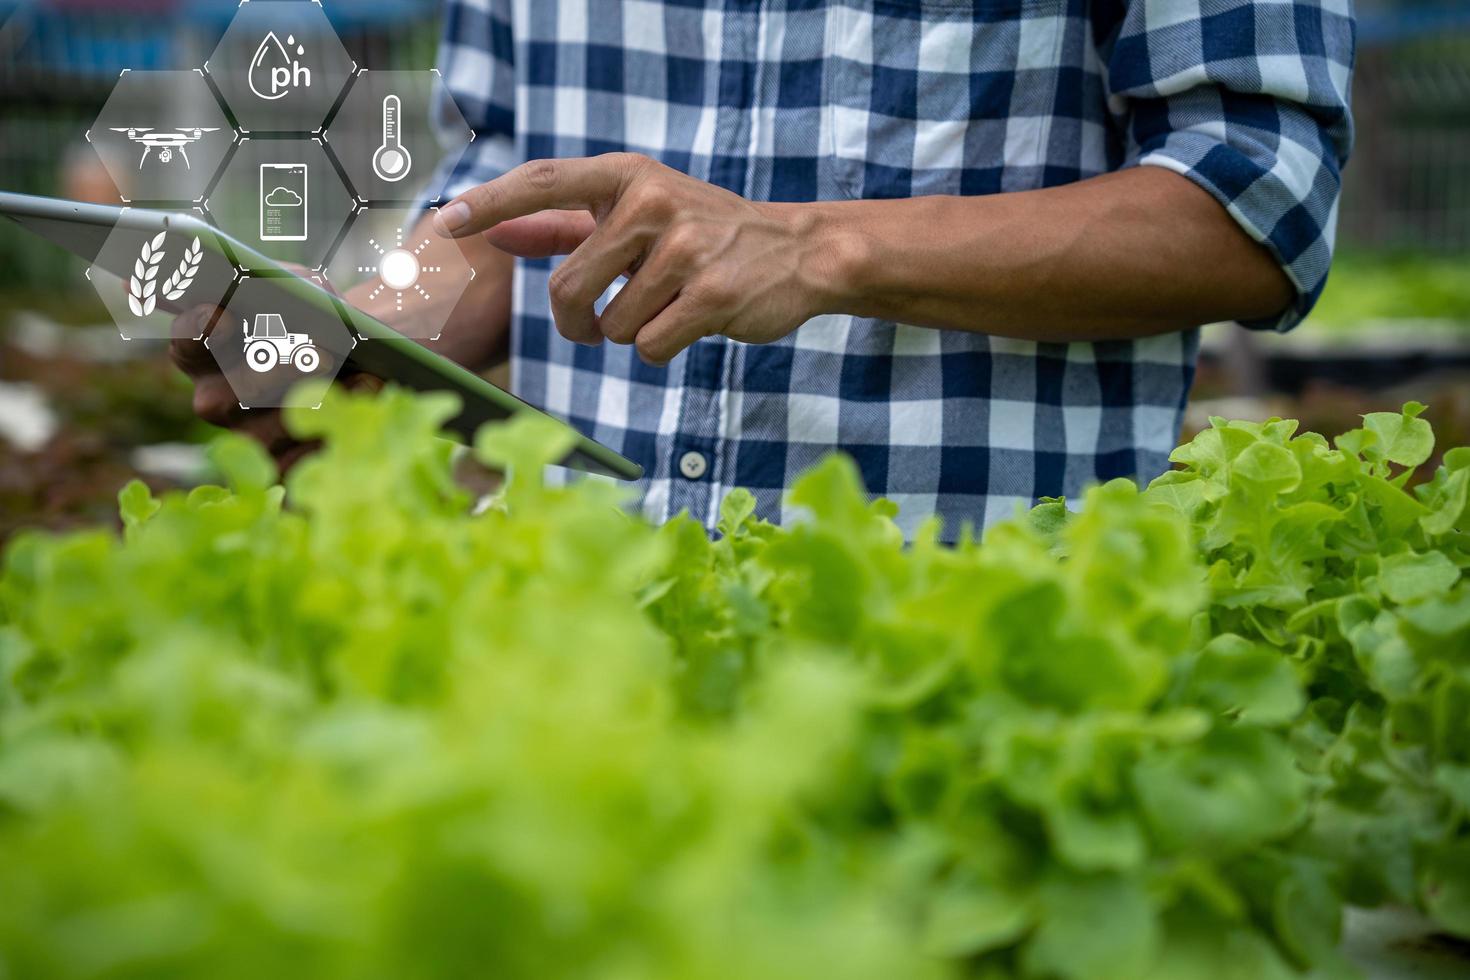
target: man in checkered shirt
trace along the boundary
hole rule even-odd
[[[440,70],[478,137],[451,175],[436,229],[474,244],[482,273],[446,331],[454,356],[479,364],[508,336],[514,390],[644,465],[643,507],[656,520],[684,510],[711,526],[726,490],[750,487],[765,518],[787,517],[782,489],[834,448],[854,457],[869,489],[899,503],[905,532],[938,513],[947,539],[1045,495],[1076,495],[1087,483],[1125,475],[1147,479],[1165,470],[1192,377],[1200,324],[1224,320],[1286,331],[1311,309],[1329,269],[1342,166],[1353,138],[1347,100],[1355,34],[1349,0],[450,0]]]

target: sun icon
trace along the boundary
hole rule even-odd
[[[376,266],[359,266],[357,272],[375,274],[380,281],[369,295],[368,300],[375,299],[385,291],[394,291],[397,310],[401,312],[404,308],[405,293],[414,293],[427,302],[431,297],[419,281],[424,275],[443,272],[442,267],[421,264],[420,255],[431,244],[431,240],[426,238],[416,247],[404,247],[404,232],[401,227],[395,231],[395,244],[390,248],[386,248],[375,239],[369,239],[368,244],[380,255]]]

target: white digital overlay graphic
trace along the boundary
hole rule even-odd
[[[176,149],[186,170],[192,169],[187,150],[188,146],[201,140],[207,134],[219,131],[220,127],[187,127],[174,131],[163,131],[146,127],[110,127],[111,131],[125,135],[128,140],[143,147],[138,168],[140,172],[151,158],[164,165],[172,163]]]
[[[124,202],[191,203],[201,201],[225,162],[237,135],[202,70],[134,70],[124,69],[85,134]]]
[[[305,56],[305,47],[292,35],[288,35],[284,45],[274,31],[269,31],[261,42],[251,61],[247,78],[250,90],[262,100],[273,101],[283,98],[299,88],[311,88],[313,72],[298,59]]]
[[[128,306],[133,315],[140,318],[150,316],[157,307],[159,295],[172,303],[182,300],[194,282],[202,262],[202,248],[199,238],[195,237],[186,248],[179,262],[160,287],[158,279],[165,256],[165,242],[167,235],[165,231],[144,242],[128,282]]]
[[[316,370],[322,361],[311,337],[304,333],[289,333],[282,315],[275,313],[255,314],[253,330],[248,320],[242,323],[244,330],[244,351],[247,365],[256,373],[266,373],[281,365],[291,365],[302,373],[310,373]]]
[[[360,70],[317,2],[242,2],[199,68],[123,71],[86,133],[124,202],[154,209],[193,209],[202,220],[140,230],[119,228],[109,235],[87,275],[124,339],[184,339],[183,330],[205,344],[244,409],[295,405],[298,389],[306,399],[342,371],[359,339],[340,299],[330,309],[284,299],[275,281],[283,263],[325,285],[332,276],[361,288],[354,295],[407,337],[435,339],[476,273],[458,244],[423,231],[423,207],[439,200],[443,189],[425,186],[464,155],[475,137],[435,69]],[[211,319],[177,316],[181,311],[206,307],[218,311]],[[211,225],[251,246],[234,249]]]
[[[361,204],[378,208],[432,204],[442,199],[447,178],[474,140],[474,135],[444,84],[442,76],[436,70],[363,70],[355,75],[322,133],[356,198]]]
[[[387,182],[397,182],[406,177],[412,169],[412,157],[403,142],[401,124],[402,104],[398,94],[388,94],[382,102],[382,143],[374,154],[372,162],[375,175]]]
[[[177,315],[188,308],[221,306],[227,299],[238,276],[231,257],[203,218],[202,210],[167,221],[164,227],[137,228],[131,221],[120,222],[109,232],[86,271],[86,277],[124,340],[175,340],[201,337],[208,322],[196,318],[181,320]]]
[[[242,133],[311,133],[320,130],[357,66],[340,41],[320,3],[303,0],[250,0],[242,2],[203,66]]]
[[[308,236],[308,186],[309,166],[304,163],[280,164],[269,163],[260,165],[259,200],[260,222],[259,237],[261,241],[305,241]]]
[[[323,302],[281,287],[279,278],[246,276],[238,281],[223,306],[223,310],[203,341],[242,408],[277,408],[292,405],[313,407],[320,402],[320,382],[331,382],[347,363],[357,339],[346,326],[338,302]],[[318,285],[325,285],[325,280],[316,278]]]
[[[441,273],[444,269],[437,265],[424,265],[419,258],[432,243],[428,238],[412,248],[403,246],[404,231],[401,227],[396,230],[394,246],[386,248],[375,239],[368,239],[368,244],[380,257],[375,265],[358,267],[358,272],[375,275],[379,281],[367,297],[371,302],[386,291],[394,291],[397,311],[403,311],[405,295],[416,296],[425,303],[432,298],[421,282],[423,276]]]

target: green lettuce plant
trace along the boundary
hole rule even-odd
[[[905,546],[886,501],[870,502],[845,458],[829,458],[791,491],[809,519],[781,529],[755,519],[750,494],[731,493],[715,540],[685,517],[657,529],[620,511],[621,491],[601,481],[548,487],[541,469],[568,448],[558,429],[525,420],[483,430],[473,452],[511,474],[505,490],[477,513],[451,478],[452,447],[434,437],[456,406],[391,390],[376,398],[335,397],[288,420],[298,435],[326,442],[279,487],[272,465],[250,442],[227,436],[211,452],[226,485],[155,499],[136,483],[120,495],[125,530],[17,538],[0,572],[0,977],[816,977],[1226,978],[1352,975],[1337,952],[1342,903],[1417,902],[1449,930],[1470,935],[1465,643],[1470,624],[1465,513],[1470,456],[1454,450],[1434,480],[1408,492],[1403,473],[1428,457],[1433,438],[1414,405],[1327,444],[1284,423],[1218,423],[1176,454],[1181,467],[1142,492],[1122,481],[1092,489],[1075,514],[1056,501],[951,548],[930,528]]]
[[[1312,781],[1312,820],[1294,847],[1331,862],[1333,886],[1352,903],[1420,903],[1447,931],[1470,937],[1470,649],[1470,518],[1470,448],[1451,449],[1432,480],[1405,492],[1410,475],[1434,452],[1434,435],[1419,403],[1409,403],[1401,413],[1369,413],[1362,428],[1340,435],[1333,446],[1316,434],[1295,435],[1295,423],[1277,420],[1261,425],[1220,420],[1173,456],[1184,468],[1158,479],[1148,493],[1192,524],[1211,587],[1207,631],[1231,631],[1276,652],[1300,674],[1311,702],[1291,731],[1299,766]]]

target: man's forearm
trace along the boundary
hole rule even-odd
[[[809,253],[817,276],[828,276],[833,284],[827,312],[879,317],[940,328],[977,331],[1039,341],[1107,340],[1152,335],[1219,320],[1265,318],[1285,310],[1294,292],[1276,261],[1244,232],[1212,197],[1185,178],[1157,167],[1141,167],[1056,188],[979,197],[942,196],[778,207],[811,210],[792,219],[812,221],[814,236],[826,245]]]
[[[1123,339],[1173,331],[1215,320],[1264,318],[1286,310],[1293,290],[1276,262],[1204,191],[1179,174],[1147,166],[1052,189],[978,197],[925,197],[906,200],[799,203],[753,202],[636,154],[616,153],[598,157],[532,161],[465,193],[442,208],[437,231],[464,240],[483,237],[505,252],[531,257],[568,254],[549,278],[549,299],[557,330],[577,343],[633,343],[644,360],[662,364],[704,336],[719,334],[750,344],[776,341],[820,313],[842,313],[1043,341]],[[630,278],[600,314],[594,305],[620,274]]]

